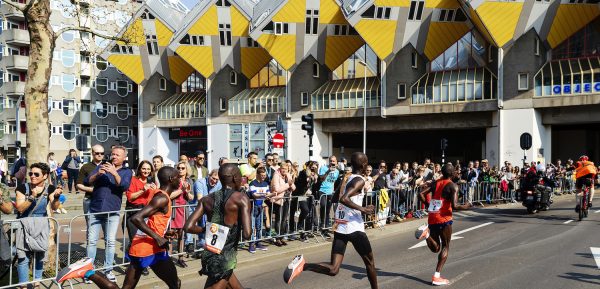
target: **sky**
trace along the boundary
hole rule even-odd
[[[198,0],[181,0],[182,3],[191,10],[195,4],[196,4],[200,1]]]

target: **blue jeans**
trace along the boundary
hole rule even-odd
[[[89,209],[91,202],[91,198],[85,197],[83,199],[83,211],[85,215],[86,225],[86,230],[89,231],[89,217],[86,215],[89,213]]]
[[[116,235],[119,225],[120,215],[117,213],[112,213],[108,214],[89,215],[89,221],[87,255],[90,259],[95,259],[100,230],[102,228],[104,233],[105,245],[105,258],[104,267],[106,268],[106,272],[111,272],[114,260]]]
[[[185,245],[194,244],[193,240],[194,234],[186,233],[185,244]],[[203,247],[204,245],[204,233],[200,233],[199,235],[198,233],[197,247]],[[197,208],[194,206],[190,206],[186,208],[187,212],[187,216],[186,220],[188,219],[195,210]],[[198,223],[199,226],[204,228],[206,223],[206,215],[204,215]]]
[[[29,282],[29,268],[30,258],[35,257],[34,272],[34,280],[38,280],[42,279],[42,275],[43,271],[44,263],[42,260],[45,252],[36,252],[38,253],[31,252],[27,252],[25,258],[19,258],[17,267],[18,277],[18,282],[20,283]]]
[[[261,239],[262,233],[262,224],[264,216],[264,210],[262,206],[263,205],[257,205],[255,202],[253,205],[253,215],[252,213],[253,219],[253,227],[255,236],[254,240],[258,240]]]

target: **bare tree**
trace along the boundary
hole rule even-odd
[[[52,68],[52,59],[57,39],[63,33],[70,31],[78,31],[82,33],[88,33],[94,37],[100,37],[110,40],[118,40],[128,44],[127,34],[119,38],[115,37],[118,31],[114,31],[114,35],[93,30],[83,25],[85,21],[93,21],[104,16],[100,15],[89,17],[82,13],[79,0],[71,0],[71,5],[63,6],[64,12],[69,13],[77,19],[77,24],[61,28],[55,31],[50,22],[52,12],[50,0],[31,0],[24,4],[7,0],[1,0],[3,5],[9,5],[23,13],[27,26],[30,38],[29,61],[24,93],[26,108],[27,137],[26,144],[28,163],[47,162],[46,157],[49,151],[50,139],[50,126],[48,114],[48,91]],[[50,247],[46,271],[52,274],[52,270],[54,267],[56,254],[55,229],[51,221]],[[47,208],[48,215],[53,215],[52,209]],[[89,11],[89,7],[85,9]]]

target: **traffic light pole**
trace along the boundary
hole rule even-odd
[[[309,160],[313,161],[313,136],[311,135],[309,135]]]

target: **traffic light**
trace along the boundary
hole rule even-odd
[[[306,131],[309,136],[313,136],[314,134],[314,116],[312,113],[308,113],[310,114],[303,115],[301,119],[304,123],[301,128]]]
[[[448,145],[448,140],[446,138],[442,138],[441,141],[441,148],[442,150],[446,150]]]

